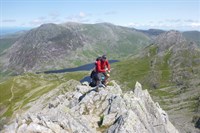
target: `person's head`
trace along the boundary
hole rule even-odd
[[[97,60],[95,61],[100,61],[102,58],[103,57],[99,57],[95,59]]]
[[[106,60],[107,59],[105,54],[104,56],[103,54],[102,59],[102,60]]]

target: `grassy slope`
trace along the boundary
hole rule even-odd
[[[0,111],[1,118],[4,117],[11,117],[14,111],[16,111],[24,106],[31,101],[40,96],[53,89],[57,86],[71,79],[79,80],[83,78],[86,75],[88,75],[88,72],[72,72],[74,73],[54,74],[32,74],[30,73],[18,76],[11,77],[7,80],[3,82],[0,83],[0,105],[1,113]]]
[[[118,59],[124,57],[126,57],[130,55],[137,54],[139,50],[143,48],[149,44],[150,40],[148,37],[143,34],[133,30],[115,26],[113,25],[110,26],[101,24],[98,24],[94,25],[83,25],[83,34],[84,34],[90,37],[93,41],[93,43],[86,45],[83,49],[79,50],[76,52],[80,58],[80,60],[76,60],[75,63],[79,65],[82,64],[86,63],[87,59],[90,63],[92,58],[92,60],[101,55],[106,53],[109,58],[112,59]]]
[[[190,52],[187,50],[183,50],[179,53],[174,55],[171,51],[166,51],[163,56],[159,56],[156,54],[157,48],[155,45],[151,45],[146,48],[148,52],[143,54],[143,57],[137,57],[127,60],[122,60],[118,63],[112,64],[111,79],[117,80],[122,87],[123,91],[132,90],[137,80],[142,84],[144,89],[148,89],[154,101],[159,102],[162,108],[168,112],[170,120],[180,131],[190,132],[194,129],[194,125],[191,120],[196,117],[200,118],[200,106],[199,102],[200,92],[200,64],[199,62],[200,54]],[[170,61],[174,61],[173,65]]]
[[[170,57],[170,52],[166,52],[163,58],[159,58],[155,57],[157,48],[154,46],[150,46],[149,49],[149,56],[140,57],[134,58],[128,60],[124,60],[114,64],[113,65],[114,70],[111,74],[113,75],[114,79],[118,80],[125,88],[123,89],[127,90],[129,88],[133,88],[135,84],[136,81],[138,81],[142,83],[143,84],[145,88],[153,89],[153,83],[155,79],[157,83],[159,81],[160,83],[159,88],[163,88],[161,87],[166,86],[169,84],[170,74],[170,69],[167,63]],[[159,63],[157,64],[153,67],[151,63],[151,62],[156,59]]]
[[[184,102],[192,103],[185,106],[184,105],[180,108],[184,108],[189,110],[189,112],[193,112],[198,109],[197,103],[199,99],[195,98],[200,96],[200,91],[199,93],[198,88],[200,88],[199,83],[191,83],[195,80],[200,77],[199,70],[195,70],[200,67],[193,63],[192,66],[187,67],[184,65],[188,65],[186,60],[190,58],[183,52],[182,56],[186,59],[181,65],[180,63],[179,69],[177,73],[183,73],[179,75],[172,75],[173,70],[168,63],[172,56],[170,51],[166,52],[163,57],[156,56],[156,47],[153,45],[148,47],[149,52],[149,56],[139,57],[141,58],[135,58],[127,60],[123,60],[117,63],[111,65],[113,69],[111,73],[111,78],[118,81],[122,86],[123,90],[129,90],[134,88],[136,81],[138,81],[143,84],[143,88],[148,89],[155,100],[159,102],[164,109],[169,110],[174,108],[175,105],[176,110],[180,109],[179,102],[184,104]],[[194,76],[185,78],[181,75],[187,72],[191,74],[191,70],[197,72]],[[180,76],[179,80],[180,80],[185,84],[177,85],[177,83],[172,81],[173,77]],[[196,93],[192,96],[190,96],[190,93]],[[156,61],[152,66],[152,62],[156,60]],[[193,57],[195,59],[199,57]],[[183,99],[179,98],[183,96]],[[169,106],[173,104],[174,106]]]

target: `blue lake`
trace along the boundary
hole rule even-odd
[[[94,68],[95,64],[94,66],[94,63],[91,63],[77,67],[73,68],[68,68],[64,69],[56,70],[45,71],[44,73],[48,74],[53,73],[60,73],[69,72],[84,71],[89,71]],[[110,65],[111,63],[120,62],[118,60],[109,60]]]
[[[44,73],[48,74],[55,73],[60,73],[69,72],[84,71],[89,71],[94,68],[95,64],[94,66],[94,63],[91,63],[77,67],[73,68],[69,68],[57,70],[45,71]],[[80,80],[81,83],[85,81],[90,82],[91,78],[90,80],[90,75],[87,76]],[[109,60],[110,65],[111,63],[120,62],[118,60]]]

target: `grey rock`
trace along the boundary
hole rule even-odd
[[[88,86],[82,85],[84,86],[79,85],[70,91],[65,94],[60,94],[52,99],[50,99],[49,104],[46,104],[46,106],[38,106],[43,107],[38,110],[31,108],[24,113],[18,116],[17,120],[10,125],[6,126],[3,132],[8,132],[27,133],[25,132],[50,133],[56,132],[62,133],[66,132],[89,133],[100,132],[102,131],[110,133],[123,133],[127,132],[142,133],[178,133],[177,129],[173,126],[169,120],[166,112],[160,108],[159,103],[154,103],[149,94],[147,90],[142,90],[142,85],[138,82],[136,83],[134,93],[133,91],[122,93],[119,85],[118,85],[113,81],[113,86],[108,86],[104,88],[99,88],[99,92],[97,92]],[[49,94],[45,94],[48,96],[53,93],[58,91],[52,90]],[[42,99],[43,97],[37,101],[44,101]],[[40,103],[36,101],[36,103]]]
[[[116,113],[112,113],[112,114],[105,115],[103,118],[103,121],[102,126],[104,126],[108,127],[112,125],[115,121],[117,113],[116,115]]]

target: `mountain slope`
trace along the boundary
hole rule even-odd
[[[0,55],[1,57],[4,51],[5,50],[12,46],[21,36],[25,35],[27,31],[20,31],[6,35],[0,35]]]
[[[199,103],[200,91],[199,81],[200,77],[200,51],[196,44],[192,42],[188,42],[183,36],[180,32],[174,31],[170,31],[162,34],[158,36],[153,44],[145,48],[142,53],[136,56],[132,59],[122,61],[113,65],[114,70],[111,74],[113,78],[121,83],[123,88],[126,90],[134,85],[133,82],[138,80],[142,83],[144,87],[149,89],[152,95],[154,100],[159,102],[161,106],[169,113],[169,117],[173,124],[182,132],[198,132],[198,130],[194,128],[193,117],[199,118],[198,115],[200,115],[199,109],[200,109]]]
[[[127,28],[105,23],[99,24],[86,24],[68,23],[66,24],[57,25],[55,24],[44,24],[37,28],[33,29],[28,32],[23,36],[10,48],[6,51],[5,55],[1,56],[1,66],[5,69],[11,70],[20,73],[29,71],[33,71],[33,72],[41,70],[57,69],[75,66],[94,61],[95,58],[105,53],[111,58],[121,58],[138,52],[138,50],[149,44],[150,38],[143,34],[137,31]]]
[[[88,72],[71,72],[73,73],[53,74],[38,74],[28,73],[21,75],[9,77],[8,79],[3,82],[0,82],[0,130],[2,129],[3,125],[4,124],[8,122],[15,114],[21,110],[25,109],[26,110],[25,106],[29,103],[36,100],[39,97],[44,94],[47,93],[52,90],[57,86],[61,84],[66,82],[71,79],[78,80],[80,80],[87,75],[88,75]]]
[[[186,31],[182,33],[185,38],[190,41],[195,41],[193,42],[197,43],[198,46],[200,46],[200,32],[198,31]]]
[[[55,66],[57,60],[68,53],[73,50],[84,45],[84,41],[81,37],[83,36],[79,35],[78,35],[69,30],[57,25],[53,24],[47,24],[43,25],[38,28],[31,30],[17,41],[11,48],[7,50],[4,60],[8,68],[17,70],[19,72],[27,71],[32,70],[37,70],[38,68],[45,67],[49,67],[48,64],[51,61]]]
[[[51,133],[56,132],[70,132],[91,133],[98,132],[96,133],[106,132],[110,133],[117,132],[115,133],[131,132],[138,133],[142,132],[155,133],[159,133],[163,132],[170,133],[178,133],[177,129],[171,124],[165,111],[161,109],[158,103],[154,103],[151,98],[147,90],[142,90],[141,84],[137,82],[134,91],[123,93],[119,86],[113,80],[112,85],[105,88],[100,87],[97,92],[97,90],[88,86],[80,85],[76,82],[71,80],[66,83],[61,84],[53,90],[44,95],[37,100],[28,104],[32,107],[25,112],[18,115],[18,117],[11,125],[7,126],[3,132],[10,132],[17,131],[18,133],[25,132],[47,132]],[[76,87],[74,86],[79,85]]]
[[[165,32],[164,30],[156,29],[151,29],[147,30],[137,30],[139,31],[154,39],[159,35]]]

